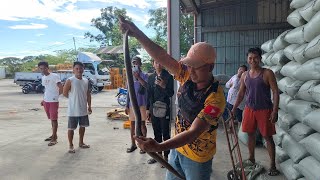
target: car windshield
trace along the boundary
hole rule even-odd
[[[95,70],[93,64],[89,63],[84,63],[84,69],[90,71],[90,73],[94,75],[95,74]]]
[[[98,64],[97,71],[98,69],[98,74],[101,75],[109,75],[109,71],[108,67],[107,62],[100,62],[102,63]]]

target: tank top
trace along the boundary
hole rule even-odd
[[[89,86],[89,84],[88,79],[85,78],[79,79],[74,76],[73,76],[68,79],[71,81],[71,87],[68,98],[68,116],[73,117],[77,117],[84,116],[88,115],[87,104],[87,93]]]
[[[262,69],[261,73],[255,78],[251,78],[250,75],[249,70],[245,79],[246,91],[246,98],[247,96],[246,102],[246,106],[250,108],[251,109],[255,110],[272,109],[273,103],[272,105],[270,86],[269,86],[264,82],[263,77],[263,73],[265,69]]]

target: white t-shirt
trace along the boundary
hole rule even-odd
[[[240,79],[236,73],[226,84],[226,88],[230,88],[228,92],[227,101],[229,104],[234,105],[237,99],[238,93],[240,89],[240,83],[241,85]],[[243,101],[239,104],[238,108],[241,110],[243,110],[245,106],[245,101],[246,97],[244,97]],[[232,83],[232,88],[231,86]]]
[[[43,75],[42,78],[42,84],[45,88],[44,99],[45,102],[58,102],[59,94],[59,86],[58,88],[57,83],[61,82],[60,78],[57,74],[51,73],[48,75]]]
[[[68,111],[67,113],[69,117],[77,117],[84,116],[88,115],[87,104],[87,94],[89,87],[89,83],[88,79],[85,78],[79,79],[74,76],[73,76],[68,79],[69,80],[71,81],[71,88],[68,95]]]

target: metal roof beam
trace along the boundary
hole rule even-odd
[[[258,30],[275,29],[288,29],[292,27],[287,23],[286,22],[284,23],[273,23],[263,24],[245,25],[225,26],[219,27],[202,27],[202,33],[206,33],[211,32],[209,33],[215,32],[219,32],[236,31],[241,31]]]
[[[196,3],[195,4],[195,0],[190,0],[190,2],[192,6],[193,11],[195,14],[199,14],[200,12],[200,11]]]

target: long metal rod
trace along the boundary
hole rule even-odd
[[[136,118],[135,119],[135,128],[136,136],[141,136],[143,135],[141,129],[141,115],[136,96],[134,87],[134,83],[132,73],[132,69],[129,52],[128,40],[128,36],[129,30],[128,32],[127,30],[123,36],[124,52],[124,57],[126,72],[128,86],[128,90],[130,99],[130,101],[132,104],[132,108],[134,112]],[[159,155],[155,152],[147,152],[150,156],[162,165],[179,178],[183,180],[185,179],[185,177],[181,175],[166,161]]]

